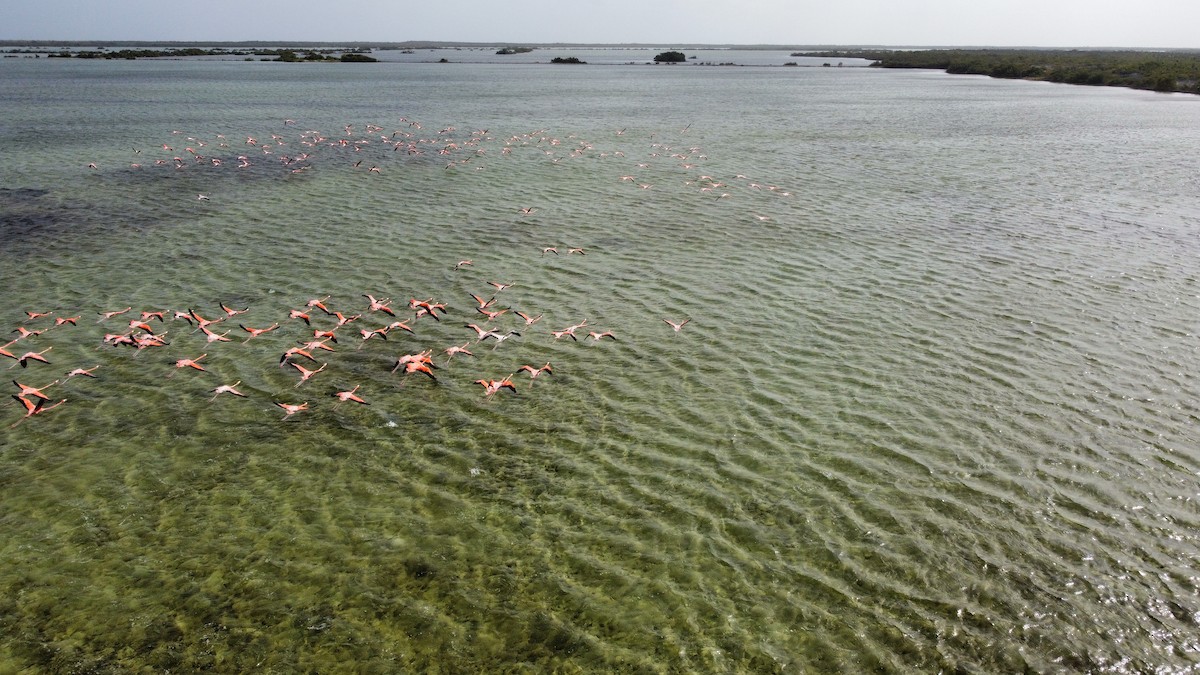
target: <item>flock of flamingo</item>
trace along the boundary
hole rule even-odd
[[[98,324],[121,327],[97,340],[99,348],[134,352],[187,351],[170,359],[147,356],[169,371],[168,378],[187,371],[192,377],[213,378],[209,351],[231,349],[221,343],[260,341],[283,335],[278,365],[297,375],[296,390],[312,381],[336,379],[329,367],[340,350],[365,348],[369,343],[384,343],[398,332],[415,334],[424,322],[442,322],[449,310],[445,302],[415,299],[401,305],[364,291],[362,301],[332,309],[329,297],[313,298],[290,310],[287,316],[259,317],[254,324],[240,317],[251,310],[218,303],[218,309],[94,308]],[[461,137],[453,126],[431,134],[422,133],[421,123],[400,117],[401,127],[389,133],[380,125],[347,126],[335,138],[312,130],[288,137],[281,132],[232,142],[220,133],[206,140],[174,131],[172,140],[153,150],[132,149],[135,156],[127,170],[168,170],[173,172],[230,167],[236,171],[281,171],[302,175],[325,162],[381,175],[393,157],[426,162],[430,157],[444,158],[446,169],[465,167],[488,155],[489,145],[501,140],[500,156],[531,146],[550,162],[586,157],[625,159],[625,150],[598,151],[593,143],[568,136],[565,141],[540,130],[499,139],[486,130],[474,130]],[[12,332],[16,337],[0,347],[0,355],[14,361],[10,368],[21,367],[12,397],[24,412],[14,425],[60,408],[71,399],[53,395],[59,390],[104,377],[104,364],[72,364],[64,371],[47,343],[69,331],[82,331],[83,314],[40,307],[28,310]],[[461,325],[475,339],[448,345],[436,356],[432,348],[397,355],[390,372],[404,378],[416,375],[437,383],[439,372],[455,358],[473,357],[472,348],[491,340],[493,351],[512,338],[528,339],[541,317],[497,301],[512,284],[490,281],[487,293],[471,294],[473,303]],[[684,170],[683,186],[705,196],[728,200],[738,188],[787,197],[789,192],[736,174],[729,183],[697,172],[698,162],[707,158],[697,146],[676,150],[651,135],[644,157],[632,159],[634,172],[668,161]],[[555,371],[547,364],[522,364],[507,375],[475,378],[488,400],[505,390],[517,392],[513,377],[525,372],[531,381]],[[583,319],[564,327],[539,331],[549,339],[599,342],[619,339],[612,330],[599,330]],[[361,384],[341,388],[332,385],[327,395],[341,404],[370,405]],[[311,401],[299,396],[276,395],[271,402],[283,411],[283,420],[310,409]],[[220,398],[249,398],[239,382],[208,382],[214,386],[206,389],[210,404]],[[587,256],[583,247],[542,246],[540,256]],[[626,173],[613,179],[649,191],[654,185]],[[469,273],[473,263],[462,259],[452,266],[457,273]],[[662,319],[676,334],[689,320]],[[519,207],[516,217],[533,216],[536,207]],[[505,314],[521,320],[515,327],[502,327]],[[209,204],[214,195],[200,193],[195,198]],[[295,127],[296,121],[287,119],[281,131]],[[102,162],[90,162],[88,170],[100,170]],[[770,217],[750,214],[760,222]]]
[[[390,344],[388,336],[400,333],[416,334],[427,321],[441,323],[450,311],[446,303],[414,298],[399,307],[392,300],[363,293],[364,302],[336,310],[328,296],[310,299],[267,323],[263,319],[251,326],[242,316],[252,311],[219,303],[213,313],[192,308],[174,310],[125,308],[97,311],[96,325],[120,327],[98,339],[97,350],[125,350],[167,379],[186,372],[191,377],[207,378],[214,386],[206,390],[210,404],[221,397],[251,398],[239,388],[242,382],[215,382],[207,358],[218,349],[229,356],[236,345],[280,335],[277,367],[291,369],[298,378],[292,388],[300,388],[327,371],[339,351],[359,351],[371,343]],[[96,381],[104,377],[104,363],[71,367],[63,372],[48,342],[67,332],[84,332],[83,316],[60,314],[57,310],[31,311],[12,332],[16,337],[0,347],[0,355],[14,361],[10,368],[22,368],[12,397],[25,411],[12,426],[65,405],[70,397],[56,399],[51,388],[71,386],[77,377]],[[526,327],[525,338],[542,317],[497,304],[499,293],[513,284],[489,282],[493,291],[487,298],[472,293],[474,320],[459,325],[469,339],[446,346],[438,355],[433,348],[398,353],[389,372],[405,378],[414,374],[438,383],[440,371],[454,359],[475,356],[471,349],[491,339],[493,351],[508,339],[523,336],[516,328],[500,328],[500,317],[510,311]],[[488,399],[505,390],[518,392],[513,379],[518,373],[528,374],[531,385],[538,376],[554,374],[550,362],[539,365],[523,364],[507,375],[474,379]],[[542,331],[547,338],[600,341],[618,339],[612,331],[589,330],[587,318],[558,330]],[[327,395],[335,399],[334,408],[348,402],[369,406],[360,384],[347,388],[334,387]],[[276,395],[271,402],[284,412],[283,421],[310,408],[310,401]],[[151,355],[163,351],[184,351],[187,356],[162,357]],[[470,268],[470,260],[457,262],[455,269]],[[686,321],[676,323],[664,318],[677,331]]]

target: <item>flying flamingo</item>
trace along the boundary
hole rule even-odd
[[[593,331],[588,334],[594,341],[598,341],[604,338],[608,338],[613,340],[617,339],[615,335],[610,331],[598,332]]]
[[[512,374],[500,380],[485,380],[481,379],[473,382],[484,386],[485,390],[485,396],[489,398],[500,390],[506,388],[510,390],[514,393],[518,392],[511,380]]]
[[[214,395],[210,400],[210,402],[215,401],[218,396],[223,393],[228,393],[240,397],[246,397],[246,394],[240,392],[236,388],[241,382],[240,380],[230,385],[221,385],[213,389],[212,391]]]
[[[315,363],[317,362],[311,353],[300,347],[292,347],[285,351],[280,360],[280,367],[282,367],[289,362],[290,357],[297,355],[305,357]]]
[[[448,364],[455,354],[463,354],[469,356],[475,356],[468,349],[470,342],[464,344],[461,346],[452,346],[444,350],[443,353],[449,354],[446,363]]]
[[[39,388],[19,383],[19,382],[13,379],[13,384],[20,388],[20,393],[16,396],[21,397],[31,396],[40,399],[44,402],[51,400],[41,390],[57,384],[59,380],[50,383]]]
[[[35,403],[26,398],[13,394],[13,398],[20,402],[26,409],[26,415],[9,427],[11,428],[16,426],[26,419],[33,416],[53,409],[65,403],[68,399],[63,399],[52,405],[46,406],[44,400],[40,399]]]
[[[341,391],[331,394],[339,399],[339,403],[334,405],[335,409],[343,403],[348,401],[352,401],[360,404],[369,405],[369,403],[354,393],[360,388],[360,385],[356,385],[353,389],[346,391]]]
[[[232,317],[241,314],[247,313],[249,311],[249,307],[243,310],[236,310],[227,306],[227,305],[223,303],[219,303],[219,307],[226,313],[227,317]]]
[[[279,323],[273,323],[272,325],[266,328],[258,329],[247,327],[239,323],[239,327],[249,333],[250,335],[244,342],[244,343],[253,338],[276,329],[279,327]]]
[[[472,298],[476,300],[478,308],[485,309],[491,306],[495,301],[495,296],[485,301],[479,296],[474,294],[470,294]]]
[[[102,318],[98,322],[106,320],[125,313],[131,310],[131,306],[121,310],[110,311],[104,312],[99,313]]]
[[[294,387],[298,387],[312,377],[326,368],[328,364],[323,364],[318,368],[314,370],[310,370],[294,362],[290,362],[288,363],[299,371],[301,375],[301,380]]]
[[[520,311],[514,311],[515,314],[520,317],[524,320],[526,325],[531,325],[541,319],[543,315],[541,314],[535,317],[531,317],[531,316]]]
[[[297,413],[308,409],[308,401],[301,404],[287,404],[279,402],[275,402],[276,405],[287,412],[281,421],[287,419],[291,416]]]
[[[481,307],[476,309],[476,311],[487,316],[487,319],[489,322],[498,317],[509,310],[505,309],[496,311],[485,309]]]
[[[528,372],[530,374],[531,384],[531,388],[533,385],[533,380],[537,378],[540,374],[544,372],[552,375],[553,373],[550,363],[548,362],[540,367],[536,367],[529,365],[523,365],[518,368],[518,371]]]
[[[201,331],[205,334],[207,342],[210,343],[219,341],[224,342],[232,341],[226,337],[231,331],[227,331],[224,333],[218,334],[205,327],[201,326]]]
[[[67,378],[78,376],[85,376],[91,378],[96,378],[97,376],[91,373],[101,366],[97,365],[89,369],[79,368],[74,369],[66,374]]]
[[[44,312],[28,311],[23,312],[29,317],[26,322],[35,320],[39,318],[48,316],[54,313],[52,311]]]
[[[678,323],[672,321],[668,319],[662,319],[671,326],[675,332],[679,332],[690,320],[690,317]]]
[[[379,300],[369,294],[364,294],[363,297],[366,297],[369,301],[370,305],[368,311],[381,311],[389,315],[394,317],[396,313],[387,305],[392,301],[389,299]]]
[[[27,352],[16,359],[23,368],[27,367],[29,360],[34,360],[49,364],[50,362],[42,356],[53,348],[49,347],[40,352]]]
[[[177,369],[189,367],[199,371],[207,372],[205,368],[197,362],[206,357],[206,353],[194,359],[180,359],[175,362],[175,366]],[[174,376],[174,372],[167,377]]]
[[[333,314],[323,303],[331,297],[327,295],[323,298],[317,299],[315,298],[308,301],[306,306],[310,308],[314,307],[320,309],[327,314]]]

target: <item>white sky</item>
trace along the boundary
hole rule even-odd
[[[510,44],[559,42],[582,43],[715,44],[1098,47],[1200,48],[1200,0],[838,0],[384,0],[3,0],[0,16],[0,40],[260,41],[399,42],[411,40]]]

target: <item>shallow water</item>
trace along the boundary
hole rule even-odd
[[[3,412],[0,662],[5,670],[124,672],[135,670],[462,672],[1185,671],[1197,663],[1197,524],[1196,186],[1200,105],[1190,97],[880,70],[392,63],[365,65],[4,59],[0,64],[4,159],[0,164],[0,313],[9,327],[49,328],[53,317],[82,317],[10,346],[51,360],[6,372],[68,403],[23,421],[15,404]],[[287,314],[327,295],[329,310],[362,317],[339,329],[335,351],[314,354],[327,368],[305,383],[279,356],[313,330]],[[364,293],[390,299],[403,320],[411,298],[443,301],[449,313],[365,342],[358,332],[395,320],[368,308]],[[166,310],[167,346],[136,350],[103,343],[148,310]],[[466,323],[486,324],[471,293],[510,309],[489,324],[521,336],[479,343]],[[232,342],[209,342],[173,311],[221,317],[220,304],[249,311],[212,326]],[[399,355],[432,349],[438,379],[390,372]],[[476,382],[512,374],[516,389],[487,397]],[[338,402],[333,393],[355,387],[369,405]],[[517,367],[550,362],[554,371],[532,380]],[[549,334],[587,319],[576,341]],[[174,367],[203,353],[206,373]],[[211,393],[238,380],[245,399]],[[285,420],[277,402],[311,405]],[[250,341],[238,324],[261,328],[281,326]],[[313,326],[333,328],[335,318],[313,309]],[[95,380],[63,374],[99,364]],[[467,342],[473,357],[442,352]],[[99,323],[100,311],[132,310]],[[26,310],[55,313],[26,323]],[[543,318],[526,327],[515,311]],[[611,329],[617,341],[585,338]]]

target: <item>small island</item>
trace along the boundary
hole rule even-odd
[[[688,59],[683,52],[677,51],[667,51],[656,55],[654,58],[654,62],[659,63],[679,63],[684,62]]]
[[[495,52],[498,55],[508,55],[533,52],[531,51],[535,50],[531,47],[504,47]]]
[[[586,62],[581,60],[576,57],[555,57],[551,59],[551,63],[556,64],[586,64]]]

